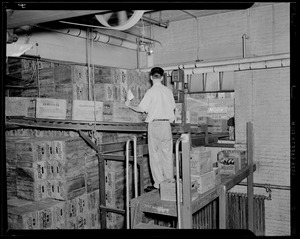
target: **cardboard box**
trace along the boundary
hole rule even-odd
[[[59,119],[66,119],[67,107],[67,100],[65,99],[59,99],[41,98],[37,98],[36,101],[36,118],[40,118]]]
[[[201,149],[200,147],[198,151],[196,148],[194,148],[191,153],[191,158],[190,162],[191,170],[191,175],[201,175],[206,173],[212,171],[213,167],[213,165],[211,157],[211,151],[203,151],[202,147]]]
[[[103,121],[103,102],[95,101],[75,100],[73,100],[72,116],[72,120],[92,121]]]
[[[215,187],[216,186],[215,181],[215,172],[213,171],[211,171],[201,175],[191,175],[191,177],[192,181],[196,181],[198,184],[197,192],[200,194],[202,194]]]

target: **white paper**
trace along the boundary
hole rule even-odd
[[[127,100],[131,101],[134,97],[134,96],[130,89],[127,91]]]

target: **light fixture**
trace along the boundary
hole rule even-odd
[[[153,45],[154,44],[150,42],[146,42],[141,39],[138,42],[139,49],[142,51],[144,51],[149,55],[153,54],[154,52]]]

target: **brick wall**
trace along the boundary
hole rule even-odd
[[[197,39],[199,42],[199,58],[203,60],[208,60],[232,58],[242,58],[242,35],[245,34],[249,37],[246,41],[246,57],[268,55],[289,52],[290,48],[289,49],[290,3],[275,3],[257,7],[253,7],[247,10],[241,10],[201,17],[198,18],[199,40],[197,37],[197,25],[194,18],[175,22],[171,22],[167,29],[158,27],[153,28],[155,39],[162,43],[162,47],[158,44],[155,45],[154,54],[154,65],[167,65],[182,64],[185,62],[194,62],[197,58]]]
[[[236,143],[246,143],[246,121],[252,121],[254,129],[254,160],[257,164],[257,169],[254,175],[254,182],[288,186],[290,185],[290,100],[289,96],[290,82],[290,67],[261,70],[243,71],[235,73],[235,97],[236,137]],[[290,235],[290,191],[278,190],[272,190],[272,201],[266,201],[266,235]]]

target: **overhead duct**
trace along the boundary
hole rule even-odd
[[[95,42],[99,42],[112,45],[115,46],[122,47],[133,50],[137,50],[138,47],[136,42],[125,39],[118,37],[106,34],[104,34],[94,30],[92,33],[91,39]],[[58,30],[47,28],[40,26],[36,25],[36,27],[55,32],[68,35],[75,37],[86,39],[87,39],[87,34],[86,30],[81,29],[77,28],[69,28]]]

